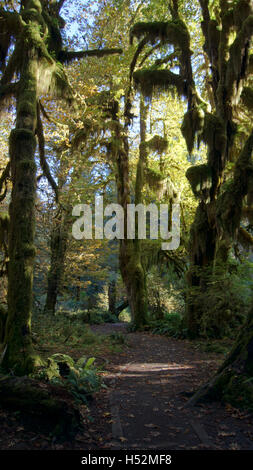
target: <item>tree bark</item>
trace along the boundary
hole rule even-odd
[[[18,375],[26,374],[32,371],[40,361],[33,349],[31,334],[33,269],[35,254],[34,238],[35,234],[35,209],[36,187],[36,168],[35,159],[36,139],[35,135],[36,123],[37,89],[37,70],[38,54],[35,48],[30,47],[28,51],[24,49],[24,57],[20,77],[19,91],[17,97],[17,109],[16,128],[10,132],[10,155],[11,175],[13,184],[10,207],[9,248],[8,283],[8,315],[4,342],[7,347],[2,366],[6,369],[12,369]],[[34,20],[33,27],[39,29],[39,25]]]
[[[54,226],[51,233],[51,254],[50,267],[48,275],[48,280],[47,295],[44,310],[45,314],[47,312],[51,314],[55,313],[56,304],[57,300],[57,296],[60,290],[61,282],[63,277],[64,271],[64,262],[66,253],[68,236],[68,210],[64,214],[61,210],[59,217],[54,221]]]
[[[135,220],[135,240],[127,240],[127,203],[130,198],[129,193],[128,152],[123,152],[121,155],[122,160],[118,158],[118,171],[120,184],[118,186],[120,190],[119,198],[119,202],[124,209],[124,213],[125,227],[124,226],[125,239],[120,242],[120,268],[123,279],[126,286],[127,294],[133,322],[136,329],[141,329],[146,325],[147,319],[147,304],[146,277],[143,265],[141,261],[141,240],[138,239],[138,225]],[[146,159],[146,150],[144,145],[146,138],[146,120],[147,108],[144,103],[144,98],[141,96],[140,113],[140,136],[139,159],[137,167],[135,190],[135,205],[142,203],[142,192],[144,184],[144,167]]]

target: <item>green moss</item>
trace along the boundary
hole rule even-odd
[[[148,184],[150,188],[155,190],[160,189],[160,188],[163,184],[164,180],[168,179],[167,178],[164,174],[157,170],[148,168],[149,167],[145,167],[145,179]]]

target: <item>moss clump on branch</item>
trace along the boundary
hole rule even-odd
[[[136,87],[140,87],[141,90],[144,96],[151,97],[154,90],[159,91],[170,90],[173,94],[174,88],[180,96],[187,96],[187,87],[186,82],[181,76],[174,73],[168,70],[161,70],[143,69],[138,71],[134,72],[133,77]]]
[[[149,150],[152,151],[156,151],[160,154],[166,151],[168,147],[168,140],[158,135],[154,135],[151,139],[142,144],[143,145]]]
[[[145,170],[145,177],[146,181],[151,188],[157,189],[157,185],[162,184],[160,183],[166,179],[166,177],[159,171],[157,171],[153,169],[146,167]]]
[[[196,197],[203,199],[207,199],[209,195],[209,191],[212,185],[212,171],[208,164],[202,164],[200,165],[196,165],[189,168],[186,173],[186,176],[191,186],[193,192]]]
[[[151,43],[155,43],[158,39],[162,42],[170,43],[173,45],[178,46],[182,49],[180,50],[189,49],[190,39],[187,28],[185,26],[184,22],[179,19],[175,19],[174,21],[164,22],[139,22],[135,24],[130,33],[130,40],[132,44],[134,36],[140,40],[144,35],[148,36]]]

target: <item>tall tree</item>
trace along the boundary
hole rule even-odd
[[[252,70],[251,38],[253,33],[252,22],[252,3],[248,1],[238,1],[232,4],[226,0],[217,2],[216,8],[212,10],[208,0],[199,1],[203,19],[201,23],[204,39],[203,54],[209,65],[208,80],[209,87],[203,98],[197,89],[192,62],[192,52],[190,46],[190,29],[183,19],[184,9],[182,2],[174,0],[170,4],[170,20],[162,22],[137,23],[133,26],[131,36],[139,38],[139,46],[149,43],[163,52],[165,47],[169,48],[169,54],[160,60],[156,61],[151,68],[137,70],[134,74],[135,83],[141,88],[143,93],[150,96],[155,89],[177,90],[178,95],[187,98],[188,108],[183,120],[182,131],[190,154],[193,150],[196,140],[207,145],[207,163],[189,168],[186,174],[195,195],[200,201],[191,230],[190,245],[190,269],[188,275],[189,292],[186,317],[189,334],[196,337],[199,333],[201,314],[201,307],[191,293],[194,286],[205,290],[206,286],[203,270],[208,267],[213,269],[219,261],[226,262],[230,246],[230,235],[237,236],[238,228],[234,231],[232,226],[237,225],[242,216],[242,203],[235,209],[233,195],[242,200],[250,190],[251,170],[244,174],[243,184],[236,188],[236,193],[231,193],[231,188],[235,189],[233,178],[230,186],[222,186],[227,163],[237,159],[241,163],[244,154],[243,170],[251,168],[252,154],[251,137],[246,143],[241,155],[236,154],[235,138],[239,135],[236,120],[236,111],[241,99],[243,87]],[[244,89],[244,102],[249,93]],[[179,74],[174,68],[179,68]],[[206,102],[206,97],[211,100]]]
[[[41,135],[39,127],[38,102],[41,95],[49,92],[65,98],[71,100],[73,95],[63,68],[63,64],[90,54],[102,56],[113,53],[119,53],[120,49],[100,51],[81,51],[75,52],[64,49],[61,32],[64,22],[60,16],[60,12],[65,0],[54,1],[46,0],[23,0],[18,3],[19,12],[7,1],[7,7],[0,7],[1,38],[1,65],[2,75],[0,85],[0,95],[2,103],[12,96],[16,97],[16,127],[11,131],[9,147],[10,159],[10,168],[12,180],[12,192],[10,208],[9,247],[8,288],[8,316],[4,341],[6,348],[2,366],[8,369],[12,368],[17,374],[22,374],[32,371],[40,361],[33,349],[31,334],[31,322],[33,269],[35,253],[34,242],[35,216],[34,212],[36,192],[36,175],[35,152],[37,144],[37,137],[41,142]],[[51,181],[49,169],[44,163],[44,170]]]

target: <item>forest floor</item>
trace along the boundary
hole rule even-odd
[[[104,324],[91,327],[96,335],[109,335],[114,332],[124,334],[125,340],[120,353],[109,353],[103,375],[107,387],[96,394],[91,404],[85,430],[76,435],[74,440],[70,441],[65,439],[57,440],[50,432],[45,423],[36,423],[26,416],[0,409],[0,449],[46,449],[83,449],[150,449],[187,450],[191,449],[236,450],[253,450],[253,414],[214,402],[202,404],[192,408],[184,407],[190,394],[205,382],[215,371],[224,358],[221,354],[203,352],[197,349],[192,342],[146,333],[127,333],[126,324]]]

